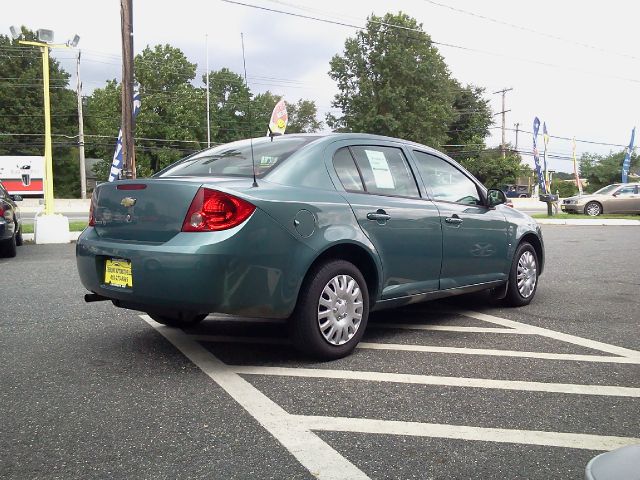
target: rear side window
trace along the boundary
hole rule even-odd
[[[364,182],[367,192],[374,194],[420,198],[418,189],[405,157],[401,149],[392,147],[370,146],[356,146],[351,149]]]
[[[305,145],[318,138],[314,136],[285,136],[269,138],[254,139],[252,143],[248,140],[244,140],[218,146],[195,154],[180,161],[163,171],[158,176],[162,177],[173,176],[232,176],[249,177],[253,176],[252,155],[255,166],[256,176],[261,177]]]
[[[351,154],[347,147],[343,147],[334,154],[333,161],[334,167],[341,182],[346,191],[359,192],[363,192],[364,188],[361,177]]]

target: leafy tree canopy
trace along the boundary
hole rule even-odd
[[[580,176],[588,181],[587,192],[593,192],[607,185],[621,182],[622,166],[626,151],[612,152],[607,155],[602,155],[587,153],[583,154],[580,159]],[[631,156],[631,161],[630,176],[636,176],[640,175],[640,155],[633,153]]]
[[[463,88],[453,79],[443,58],[433,44],[429,35],[422,30],[422,25],[408,15],[401,12],[397,14],[387,13],[384,17],[370,16],[365,29],[357,33],[355,37],[346,40],[343,54],[332,57],[329,74],[337,83],[339,92],[333,102],[333,106],[341,110],[341,116],[329,115],[327,121],[330,127],[339,131],[358,131],[398,137],[438,147],[450,142],[463,143],[485,137],[491,118],[487,102],[481,99],[481,90],[474,87]]]
[[[523,164],[520,155],[509,150],[503,159],[500,147],[483,150],[476,158],[474,156],[461,159],[460,163],[466,168],[487,187],[492,188],[500,188],[502,185],[514,183],[519,177],[526,177],[531,175],[530,168]]]

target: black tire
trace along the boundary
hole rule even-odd
[[[4,257],[11,258],[15,257],[17,253],[16,234],[14,233],[11,238],[7,239],[0,243],[0,256]]]
[[[361,339],[367,326],[369,310],[369,294],[365,279],[356,266],[349,262],[341,260],[330,260],[315,267],[307,274],[300,291],[297,304],[289,323],[291,338],[296,348],[304,354],[326,360],[338,359],[350,355]],[[332,309],[323,304],[321,300],[324,298],[325,303],[334,301],[326,294],[325,288],[331,289],[334,281],[341,286],[345,284],[345,289],[338,292],[335,302],[339,305]],[[322,330],[319,317],[326,313],[326,327]],[[351,289],[354,293],[350,296],[346,289]],[[358,315],[360,316],[359,322],[354,325]],[[331,334],[335,330],[335,337]],[[351,284],[352,279],[356,284]]]
[[[208,314],[195,314],[187,312],[182,312],[178,314],[170,315],[151,313],[147,313],[154,321],[171,327],[184,328],[189,328],[199,323],[206,318]]]
[[[17,226],[16,241],[16,245],[18,246],[22,246],[23,244],[22,228]]]
[[[602,205],[597,202],[593,201],[588,203],[585,206],[584,212],[586,215],[593,216],[598,216],[602,214],[603,212]]]
[[[532,245],[527,242],[522,242],[517,248],[513,259],[508,281],[507,293],[504,299],[505,305],[516,307],[528,305],[534,297],[537,290],[538,282],[538,258],[535,250]],[[531,274],[531,268],[523,269],[522,274],[523,285],[519,289],[518,280],[518,273],[519,265],[522,261],[521,267],[529,264],[528,260],[533,260],[533,277],[528,276]],[[527,284],[532,277],[534,282],[529,294]]]

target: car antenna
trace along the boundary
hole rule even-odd
[[[242,54],[243,58],[244,78],[245,82],[245,86],[247,90],[247,109],[249,125],[250,142],[251,156],[252,166],[253,182],[252,187],[258,187],[256,176],[255,164],[253,144],[251,106],[251,102],[247,78],[246,64],[244,42],[244,37],[241,31]]]

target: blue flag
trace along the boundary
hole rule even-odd
[[[536,172],[541,193],[547,193],[545,182],[544,175],[541,168],[539,154],[537,146],[537,138],[540,126],[540,120],[536,116],[533,123],[533,152],[535,167]]]
[[[122,142],[122,127],[119,132],[110,172],[108,181],[111,182],[118,179],[122,170],[123,165]],[[139,93],[135,93],[133,100],[133,114],[134,120],[137,115],[140,109],[141,104],[140,97]]]
[[[631,138],[623,163],[622,168],[622,183],[628,183],[628,175],[630,167],[631,159],[631,154],[633,150],[634,139],[635,135],[635,126],[632,131]]]

